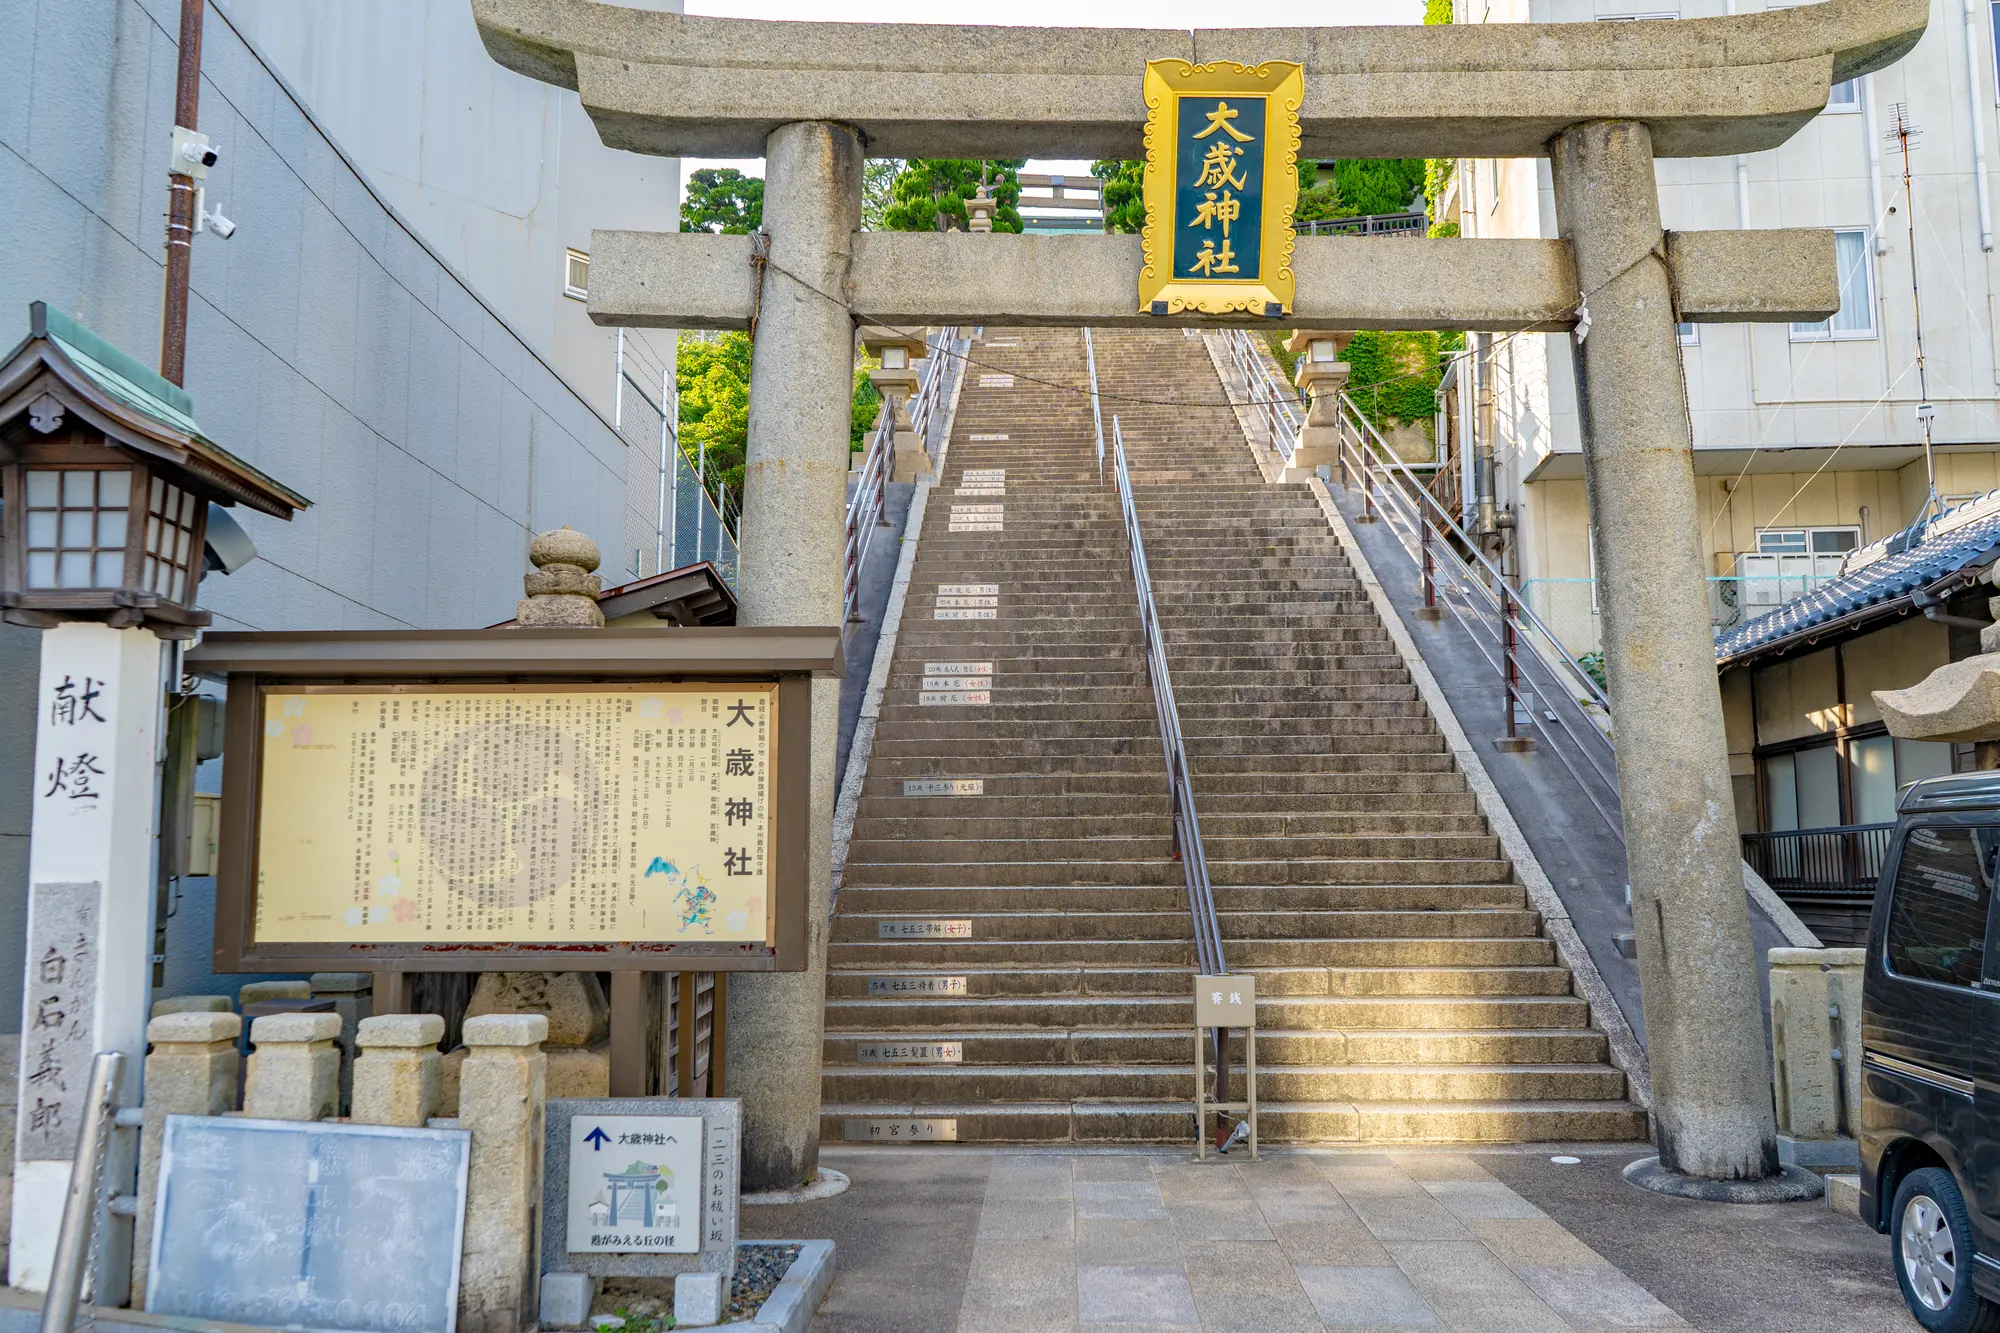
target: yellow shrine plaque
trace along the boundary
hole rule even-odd
[[[1164,315],[1193,311],[1211,314],[1246,313],[1275,319],[1291,312],[1294,294],[1292,217],[1297,201],[1298,110],[1303,96],[1302,65],[1273,60],[1253,67],[1230,62],[1195,65],[1179,59],[1147,63],[1143,93],[1148,109],[1145,131],[1143,266],[1138,292],[1141,312]]]
[[[774,937],[774,801],[777,782],[779,684],[744,682],[400,686],[307,685],[263,691],[255,867],[254,937],[259,945],[398,945],[420,949],[483,944],[560,945],[661,944],[770,945]]]

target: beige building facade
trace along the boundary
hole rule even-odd
[[[1920,413],[1931,418],[1938,497],[1952,505],[2000,487],[2000,346],[1988,144],[2000,144],[1995,50],[2000,7],[1936,4],[1926,36],[1898,66],[1835,87],[1825,111],[1781,149],[1730,157],[1660,161],[1661,214],[1668,229],[1823,227],[1836,229],[1843,309],[1823,325],[1683,325],[1684,359],[1713,616],[1721,633],[1831,580],[1847,553],[1896,532],[1920,516],[1930,491]],[[1512,334],[1490,339],[1491,445],[1502,541],[1530,605],[1577,656],[1598,648],[1599,606],[1568,335]],[[1547,160],[1461,160],[1439,211],[1468,237],[1556,236],[1556,212]],[[1748,0],[1686,0],[1676,9],[1652,0],[1459,0],[1459,22],[1661,21],[1747,11]],[[1926,366],[1919,376],[1911,259],[1912,222]],[[1909,155],[1913,190],[1905,194],[1899,120],[1916,127]],[[1487,419],[1467,400],[1461,443]],[[1598,541],[1645,541],[1645,533],[1597,533]],[[1471,398],[1478,374],[1453,376]]]

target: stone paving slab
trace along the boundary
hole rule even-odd
[[[1256,1164],[1239,1155],[1199,1165],[1177,1150],[1031,1151],[945,1146],[822,1150],[855,1184],[845,1196],[801,1206],[745,1210],[746,1233],[833,1235],[843,1256],[838,1278],[810,1329],[815,1333],[1268,1333],[1429,1329],[1455,1333],[1599,1333],[1642,1329],[1785,1330],[1880,1333],[1908,1328],[1880,1236],[1811,1204],[1740,1208],[1667,1199],[1629,1187],[1616,1174],[1637,1150],[1543,1146],[1498,1150],[1270,1151]],[[1569,1167],[1548,1160],[1565,1151],[1584,1160]]]

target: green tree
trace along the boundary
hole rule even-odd
[[[691,173],[681,211],[682,231],[704,231],[723,234],[746,234],[761,227],[764,180],[746,175],[734,168],[704,168]]]
[[[1424,17],[1423,21],[1425,25],[1450,24],[1453,20],[1453,0],[1426,0]]]
[[[868,372],[880,364],[864,352],[859,354],[854,372],[850,419],[850,451],[863,448],[876,421],[881,401],[881,395],[868,378]]]
[[[900,159],[871,159],[864,161],[863,177],[862,226],[863,230],[885,230],[884,217],[894,202],[894,182],[906,165]]]
[[[710,336],[685,331],[679,335],[676,374],[679,397],[679,433],[681,445],[691,464],[705,448],[704,483],[712,499],[724,484],[740,498],[747,436],[747,407],[751,346],[747,333],[730,331]]]
[[[1424,159],[1345,159],[1332,163],[1331,176],[1347,212],[1341,215],[1366,215],[1404,212],[1422,191],[1425,182],[1426,164]]]
[[[1353,210],[1347,207],[1335,178],[1331,174],[1320,180],[1319,165],[1316,161],[1305,160],[1298,163],[1299,195],[1293,214],[1295,222],[1304,222],[1348,216]]]
[[[1141,231],[1146,221],[1142,182],[1144,162],[1136,160],[1098,160],[1091,164],[1092,174],[1099,180],[1105,232],[1135,234]]]
[[[893,202],[884,212],[881,229],[902,231],[965,230],[969,224],[963,201],[974,196],[985,178],[989,196],[997,202],[992,228],[997,232],[1021,233],[1024,228],[1018,208],[1020,189],[1017,177],[1026,160],[909,159],[893,181]]]
[[[1361,412],[1377,429],[1386,431],[1393,423],[1418,423],[1429,434],[1434,427],[1436,394],[1447,358],[1464,348],[1464,334],[1459,332],[1366,330],[1356,333],[1342,358],[1352,367],[1346,391]]]

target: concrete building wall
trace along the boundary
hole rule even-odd
[[[240,225],[231,241],[205,234],[194,239],[187,383],[203,428],[222,444],[317,502],[293,523],[243,515],[262,557],[232,578],[210,577],[201,593],[218,629],[475,627],[511,617],[530,533],[564,522],[609,537],[638,503],[630,495],[633,446],[378,194],[218,8],[210,6],[205,38],[201,127],[223,146],[208,196]],[[166,151],[171,123],[179,10],[175,0],[14,0],[9,42],[0,45],[0,249],[0,342],[25,336],[29,301],[47,299],[145,360],[158,350]],[[20,757],[32,725],[35,634],[0,634],[0,1028],[17,1022],[28,803]],[[169,930],[168,986],[177,993],[235,985],[208,976],[211,882],[186,880]]]

